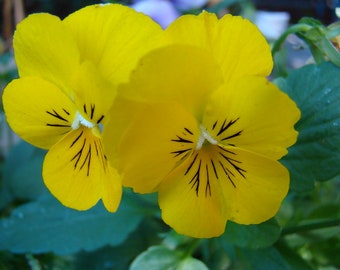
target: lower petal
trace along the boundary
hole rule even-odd
[[[109,211],[114,212],[118,207],[121,197],[122,190],[119,176],[107,161],[103,151],[100,138],[95,135],[92,130],[81,126],[80,128],[71,132],[49,150],[45,158],[43,169],[43,176],[45,184],[53,195],[65,206],[79,210],[87,210],[93,206],[102,198],[105,206]]]
[[[208,162],[207,164],[208,157],[201,154],[195,153],[188,160],[175,170],[160,184],[159,190],[159,204],[162,211],[162,217],[165,222],[179,233],[193,237],[202,238],[206,238],[219,236],[224,232],[227,220],[224,205],[223,196],[217,182],[205,177],[209,174]]]

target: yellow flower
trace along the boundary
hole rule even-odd
[[[218,236],[224,232],[227,219],[242,224],[254,224],[264,222],[276,214],[289,189],[289,174],[287,169],[277,161],[287,153],[287,148],[296,141],[297,133],[293,127],[301,115],[293,101],[265,78],[273,67],[269,47],[257,29],[249,22],[238,17],[227,16],[220,20],[207,12],[197,16],[188,15],[183,17],[170,26],[165,39],[171,44],[169,36],[174,40],[172,44],[151,52],[141,59],[137,68],[131,75],[129,83],[123,85],[116,100],[115,108],[103,134],[103,141],[110,159],[115,161],[123,177],[123,184],[141,193],[157,192],[163,220],[181,234],[202,238]]]
[[[108,162],[102,145],[101,130],[108,118],[107,113],[116,95],[117,84],[127,80],[129,74],[141,56],[154,46],[154,40],[161,31],[158,25],[145,16],[123,6],[117,5],[93,5],[75,12],[63,20],[49,14],[33,14],[18,25],[14,38],[14,52],[20,78],[12,81],[5,89],[3,97],[4,107],[8,121],[13,130],[26,141],[38,147],[48,149],[43,166],[43,179],[50,192],[65,206],[80,210],[84,210],[94,206],[101,198],[108,211],[116,211],[120,201],[122,192],[121,180],[116,170]]]

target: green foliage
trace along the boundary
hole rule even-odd
[[[291,190],[304,191],[313,189],[316,181],[325,181],[337,177],[340,173],[340,103],[340,78],[339,76],[340,68],[328,63],[324,63],[318,66],[310,65],[302,68],[291,73],[286,80],[277,80],[277,84],[284,91],[296,102],[302,113],[300,121],[296,125],[296,129],[299,131],[298,142],[289,149],[289,154],[282,161],[289,169],[291,176]]]

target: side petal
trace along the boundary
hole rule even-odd
[[[265,221],[275,216],[281,205],[282,201],[288,192],[289,186],[289,173],[287,169],[277,161],[272,160],[256,154],[235,148],[220,147],[218,151],[218,159],[223,164],[217,168],[219,175],[225,175],[219,181],[220,188],[225,199],[225,203],[228,210],[227,218],[239,224],[257,224]]]
[[[116,121],[110,121],[110,124],[105,126],[103,135],[105,149],[109,149],[108,152],[118,144],[117,150],[118,162],[118,169],[123,178],[123,185],[133,188],[136,192],[147,193],[153,192],[157,186],[168,173],[177,165],[182,162],[195,146],[198,135],[196,120],[186,111],[179,105],[175,103],[169,103],[145,104],[139,111],[137,116],[129,115],[130,105],[125,102],[126,117]],[[114,139],[119,137],[114,133],[123,133],[118,141]],[[123,120],[131,120],[131,122],[125,121]]]
[[[102,148],[101,139],[94,134],[94,130],[83,127],[71,132],[49,150],[45,158],[43,169],[43,178],[47,187],[54,196],[65,206],[79,210],[87,210],[93,206],[102,198],[105,206],[109,211],[114,212],[118,207],[121,198],[122,190],[119,176],[107,161]]]
[[[246,75],[258,75],[265,76],[269,75],[273,67],[273,63],[269,46],[265,39],[256,26],[249,21],[238,16],[226,15],[219,20],[214,13],[202,12],[199,16],[189,15],[182,16],[178,19],[165,30],[165,44],[171,44],[175,43],[186,44],[206,49],[210,53],[217,63],[221,66],[225,80],[227,81],[233,78],[240,77]]]
[[[269,82],[264,78],[256,77],[245,77],[233,83],[226,84],[213,94],[211,99],[207,106],[204,119],[203,124],[208,131],[216,140],[225,145],[233,145],[237,147],[249,150],[274,159],[278,159],[287,153],[287,148],[296,142],[298,132],[294,131],[294,126],[300,117],[300,112],[296,105],[286,94],[282,92],[273,84]]]
[[[128,7],[116,4],[94,5],[86,7],[70,15],[63,20],[63,24],[67,26],[72,32],[76,39],[81,53],[81,58],[92,61],[105,78],[109,79],[112,83],[117,84],[127,80],[130,73],[137,63],[140,57],[157,45],[158,37],[162,31],[159,25],[143,14],[139,13]]]
[[[14,80],[8,84],[4,91],[3,98],[4,109],[8,123],[15,132],[22,138],[28,142],[38,147],[45,148],[49,148],[58,141],[70,131],[73,119],[76,111],[75,106],[68,96],[57,87],[49,82],[37,77],[24,77]]]
[[[200,119],[203,112],[202,109],[209,95],[221,85],[222,81],[222,76],[220,68],[206,51],[195,47],[183,45],[174,45],[154,50],[141,59],[138,65],[131,75],[129,83],[120,89],[121,94],[131,99],[146,101],[172,101],[180,103]]]
[[[48,14],[39,13],[31,15],[19,23],[15,32],[13,42],[15,58],[20,76],[38,76],[53,83],[69,94],[70,89],[68,84],[73,76],[73,72],[79,61],[79,52],[75,41],[70,31],[63,25],[58,17]]]

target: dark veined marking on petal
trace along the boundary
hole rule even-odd
[[[230,170],[229,171],[227,167],[226,169],[221,161],[219,161],[219,163],[223,170],[230,182],[233,186],[235,189],[236,187],[236,186],[230,175],[234,176],[234,175]]]
[[[51,110],[53,111],[46,111],[46,113],[54,117],[59,120],[64,122],[68,123],[70,122],[54,109]],[[49,126],[58,127],[70,127],[70,124],[57,124],[48,123],[45,125]],[[64,108],[63,110],[64,112],[69,115],[69,111],[68,113]]]
[[[188,128],[184,128],[185,132],[186,130],[190,135],[194,135],[193,134]]]
[[[230,120],[227,124],[227,120],[225,119],[221,126],[219,132],[218,130],[217,136],[218,136],[223,133],[230,127],[234,124],[240,119],[238,118],[234,119],[236,120]]]
[[[198,195],[200,183],[200,176],[201,166],[202,160],[200,160],[199,163],[199,165],[195,174],[190,181],[189,184],[192,184],[191,188],[194,188],[195,186],[196,196],[198,196]],[[196,159],[197,155],[195,158]]]
[[[198,156],[198,154],[197,152],[192,162],[187,169],[184,175],[187,175],[189,171],[190,171]]]
[[[91,143],[90,145],[85,158],[81,166],[80,165],[80,169],[81,171],[87,162],[87,176],[89,176],[90,169],[91,159]]]
[[[86,144],[86,138],[84,138],[84,140],[80,150],[78,152],[71,160],[72,161],[76,159],[76,161],[74,165],[74,169],[76,169],[78,165],[78,163],[81,157]]]
[[[103,120],[104,116],[103,114],[97,121],[96,123],[98,124]]]
[[[177,139],[172,139],[171,141],[175,142],[186,143],[193,143],[193,141],[185,139],[177,135],[176,134]]]
[[[77,137],[72,143],[70,146],[70,148],[78,141],[83,134],[83,129],[81,132]]]
[[[214,173],[216,177],[217,180],[218,178],[218,176],[216,168],[213,160],[212,159],[210,160],[213,168]]]
[[[71,115],[70,114],[67,110],[63,108],[63,110],[67,115]]]
[[[217,121],[215,121],[212,127],[212,130],[214,130],[217,124]]]
[[[184,157],[187,152],[192,150],[192,148],[188,148],[186,149],[180,150],[171,152],[171,154],[174,154],[174,157],[181,156],[179,155],[184,155]]]
[[[86,104],[83,105],[83,109],[85,113],[86,115],[87,113],[87,111]]]
[[[243,169],[238,165],[236,164],[240,164],[243,163],[235,159],[233,159],[227,156],[220,152],[219,153],[233,168],[244,178],[246,178],[244,173],[247,171]]]
[[[107,159],[105,155],[103,154],[103,150],[102,145],[99,141],[98,143],[96,140],[94,141],[96,152],[97,157],[101,160],[102,165],[104,169],[104,172],[106,172],[107,163]]]
[[[206,182],[205,195],[207,198],[207,195],[211,196],[211,191],[210,180],[209,175],[208,164],[206,164],[206,179],[207,177]]]
[[[222,141],[230,139],[241,135],[242,131],[242,130],[235,133],[224,138],[222,138]]]
[[[95,104],[91,104],[91,111],[90,118],[92,121],[94,114],[95,108]]]

